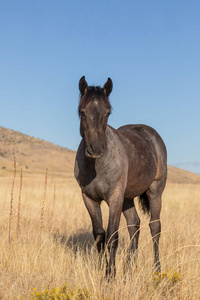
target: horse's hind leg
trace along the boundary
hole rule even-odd
[[[131,242],[130,243],[130,251],[133,255],[134,253],[134,257],[135,263],[137,258],[137,253],[139,236],[140,230],[139,232],[140,226],[140,220],[135,207],[134,200],[135,199],[125,199],[123,205],[123,213],[126,219],[129,233]]]
[[[101,202],[96,202],[89,198],[84,194],[82,194],[85,205],[88,211],[91,218],[93,229],[93,233],[96,245],[99,253],[101,253],[104,251],[105,247],[105,230],[103,229],[102,218],[100,203]]]
[[[160,213],[161,211],[161,198],[163,190],[164,189],[159,186],[159,182],[155,181],[151,184],[151,185],[147,192],[146,191],[149,200],[150,206],[150,216],[151,216],[149,225],[150,227],[152,237],[153,241],[154,253],[154,265],[155,269],[157,272],[161,272],[161,267],[159,257],[159,242],[161,231]]]

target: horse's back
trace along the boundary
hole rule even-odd
[[[121,135],[136,147],[140,147],[140,142],[142,147],[143,146],[147,146],[158,151],[158,152],[162,152],[160,154],[166,158],[167,154],[165,145],[161,137],[156,130],[149,126],[141,124],[136,124],[131,125],[126,125],[118,128],[117,130],[120,134]]]

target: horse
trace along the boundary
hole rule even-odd
[[[94,238],[99,254],[105,251],[106,244],[109,254],[109,262],[107,262],[106,273],[109,276],[116,275],[115,258],[118,245],[118,230],[120,221],[121,213],[123,213],[126,220],[131,242],[130,243],[130,253],[136,255],[138,248],[138,242],[140,230],[140,220],[135,207],[134,198],[138,196],[142,212],[150,214],[150,220],[149,225],[153,241],[154,257],[154,267],[157,272],[161,272],[161,267],[159,257],[159,240],[161,232],[160,211],[161,213],[161,197],[165,187],[167,174],[167,153],[165,145],[159,134],[152,128],[146,125],[126,125],[119,128],[115,129],[108,125],[108,118],[111,113],[111,105],[109,100],[109,96],[113,88],[112,80],[109,77],[103,87],[97,86],[88,86],[84,75],[79,82],[80,97],[78,111],[80,118],[80,134],[82,138],[76,154],[74,173],[82,192],[82,197],[91,219]],[[109,205],[109,216],[107,232],[103,229],[101,209],[101,203],[103,200]]]

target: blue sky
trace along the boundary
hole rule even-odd
[[[113,112],[108,123],[115,128],[125,124],[136,123],[143,123],[154,127],[164,139],[168,150],[168,164],[200,173],[200,1],[121,1],[114,0],[100,1],[68,0],[30,1],[0,0],[0,125],[75,150],[80,142],[79,123],[77,108],[79,95],[78,82],[81,76],[85,75],[89,85],[103,85],[108,77],[112,78],[114,87],[110,99],[113,108]]]

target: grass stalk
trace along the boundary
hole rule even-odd
[[[14,192],[15,181],[16,175],[16,159],[14,156],[14,173],[11,192],[10,206],[9,221],[9,245],[11,241],[11,226],[13,215],[13,208]]]
[[[40,245],[42,241],[42,239],[43,226],[44,220],[44,216],[45,208],[46,200],[47,186],[48,170],[47,168],[46,170],[45,181],[45,185],[43,199],[41,207],[41,211],[40,226]]]
[[[17,238],[18,240],[20,225],[20,216],[21,204],[22,188],[22,168],[21,170],[20,178],[20,182],[19,197],[18,203],[17,216],[17,231],[16,229],[17,233]]]

